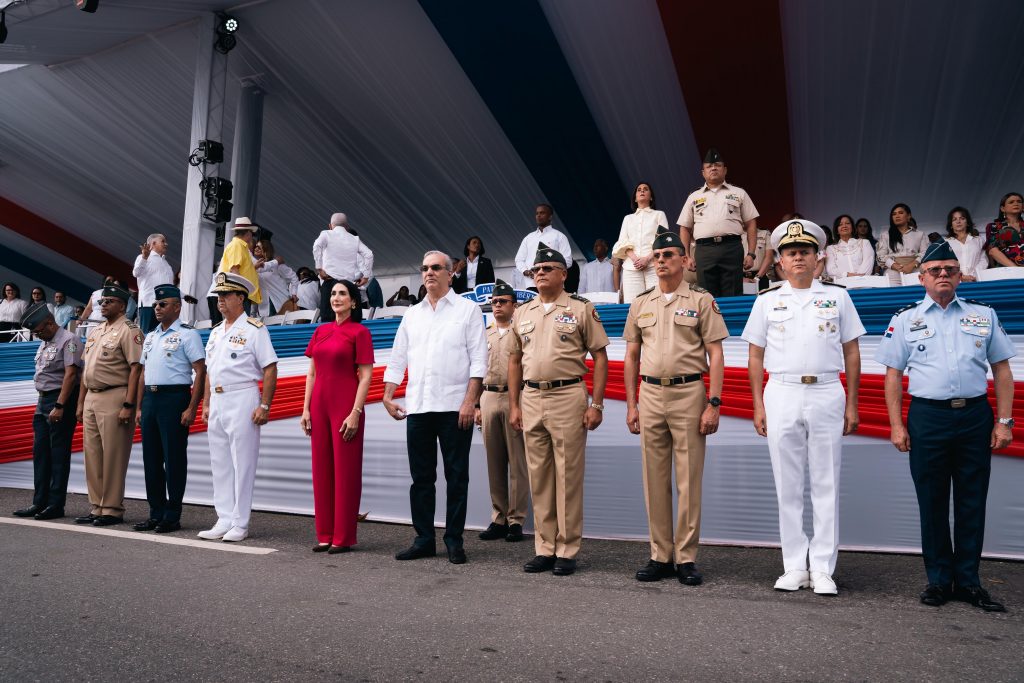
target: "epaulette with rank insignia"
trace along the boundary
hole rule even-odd
[[[636,296],[637,299],[641,296],[647,295],[655,289],[655,287],[652,287],[646,290],[645,290]]]
[[[576,294],[571,294],[568,296],[572,299],[579,301],[583,303],[589,303],[591,302],[587,299]]]
[[[846,286],[834,282],[830,282],[824,281],[822,279],[821,284],[828,286],[833,286],[838,287],[846,290]]]
[[[691,285],[690,286],[690,290],[699,293],[706,293],[709,291],[708,290],[698,285],[694,284],[693,284]]]
[[[780,282],[766,288],[762,289],[758,291],[758,295],[760,295],[774,290],[782,286],[785,283]]]
[[[897,316],[903,313],[916,307],[921,304],[923,300],[920,300],[907,305],[897,310],[893,315]]]
[[[194,329],[194,327],[186,323],[181,323],[181,328],[186,329]]]
[[[222,326],[224,322],[223,318],[222,320],[217,323],[218,324],[213,325],[211,329],[215,329],[218,327]]]
[[[993,307],[985,302],[978,300],[973,299],[961,298],[961,302],[962,301],[975,305],[981,306],[992,309]]]
[[[264,323],[257,318],[253,317],[247,317],[247,322],[252,325],[258,328],[264,327]]]
[[[126,320],[126,325],[130,328],[134,329],[138,329],[140,327],[134,321],[130,320]]]

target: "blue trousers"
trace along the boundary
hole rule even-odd
[[[141,429],[147,498],[150,508],[150,518],[160,521],[176,522],[180,520],[187,475],[187,450],[188,428],[180,424],[181,415],[190,404],[191,394],[187,385],[183,385],[180,391],[154,393],[146,389],[142,400]]]
[[[62,419],[55,423],[49,423],[48,416],[59,396],[60,390],[50,391],[39,397],[33,419],[33,455],[34,489],[33,504],[42,508],[49,506],[60,508],[65,506],[69,474],[72,439],[77,422],[76,415],[76,406],[78,398],[78,387],[67,397]]]
[[[991,468],[990,440],[994,421],[992,409],[987,402],[974,403],[959,409],[929,405],[912,400],[908,416],[908,430],[911,442],[909,462],[919,504],[923,558],[929,583],[947,587],[955,583],[958,587],[980,586],[978,572],[983,544],[987,495]],[[953,496],[954,528],[950,539],[949,506],[951,487]]]
[[[462,548],[466,515],[469,478],[469,454],[472,438],[472,430],[458,429],[458,412],[413,413],[407,417],[407,443],[410,471],[413,481],[410,491],[411,516],[416,534],[415,545],[431,547],[435,544],[434,518],[436,494],[435,488],[438,443],[441,449],[447,490],[445,545],[451,549]]]
[[[140,306],[138,308],[138,323],[140,328],[144,334],[147,334],[155,328],[157,324],[153,306]]]

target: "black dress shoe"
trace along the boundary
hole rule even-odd
[[[540,573],[550,571],[554,568],[556,561],[556,556],[541,556],[539,555],[523,565],[523,570],[527,573]]]
[[[556,576],[566,576],[571,575],[576,571],[577,563],[575,559],[557,558],[552,573]]]
[[[14,511],[13,514],[15,516],[24,518],[31,517],[42,511],[43,507],[34,504],[27,507]]]
[[[505,525],[492,522],[485,530],[479,533],[478,537],[482,540],[489,541],[504,538],[508,532],[508,527]]]
[[[672,562],[662,562],[651,559],[644,567],[637,571],[635,576],[636,580],[643,582],[652,582],[673,576],[675,572]]]
[[[168,533],[180,530],[181,529],[181,525],[179,521],[173,521],[163,520],[158,523],[155,528],[155,533],[160,534]]]
[[[505,539],[508,542],[519,542],[524,540],[524,536],[522,526],[521,524],[512,524],[508,526],[508,530]]]
[[[1006,612],[1005,606],[1001,603],[992,599],[988,592],[979,586],[958,587],[955,590],[953,595],[954,599],[959,600],[980,608],[987,612]]]
[[[321,553],[326,552],[330,549],[331,545],[327,543],[319,544],[312,547],[312,552],[317,553]]]
[[[463,548],[453,548],[448,550],[448,559],[451,564],[465,564],[467,560],[466,554]]]
[[[352,546],[342,546],[330,545],[326,552],[329,554],[336,554],[347,553],[352,551]]]
[[[421,546],[413,545],[405,550],[401,551],[395,555],[395,559],[400,561],[413,560],[422,558],[433,557],[437,554],[434,546]]]
[[[694,586],[700,585],[703,581],[702,575],[697,569],[695,563],[689,562],[678,565],[677,571],[679,582],[685,585]]]
[[[941,606],[948,601],[951,592],[949,588],[934,584],[928,584],[925,589],[919,596],[922,604],[935,607]]]
[[[80,516],[74,519],[74,524],[92,524],[97,518],[97,516],[93,514],[86,515]]]
[[[42,521],[63,518],[64,516],[64,507],[48,506],[41,511],[34,515],[34,519]]]
[[[145,521],[137,523],[133,525],[133,530],[141,532],[155,530],[161,521],[151,518]]]
[[[98,527],[102,527],[115,525],[123,523],[123,519],[124,518],[110,515],[100,515],[93,520],[92,525]]]

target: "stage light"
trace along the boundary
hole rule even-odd
[[[233,204],[229,201],[215,198],[210,198],[205,201],[203,214],[203,218],[208,221],[214,223],[224,223],[230,220],[233,208]]]
[[[190,165],[195,166],[202,164],[217,164],[223,162],[223,145],[219,142],[212,140],[200,140],[197,148],[192,154],[189,159]]]
[[[215,50],[222,54],[226,54],[232,50],[237,44],[237,39],[235,35],[240,25],[237,19],[231,16],[224,14],[219,14],[216,29],[217,38],[214,46]]]
[[[96,12],[98,5],[99,0],[74,0],[76,7],[81,10],[87,12],[92,13]]]
[[[233,186],[231,182],[227,179],[213,176],[205,179],[200,182],[200,186],[203,191],[205,197],[223,200],[229,200],[232,198]]]
[[[224,30],[230,33],[234,33],[238,27],[238,22],[235,18],[231,17],[224,21]]]

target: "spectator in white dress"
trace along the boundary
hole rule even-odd
[[[834,280],[842,278],[870,275],[874,269],[875,261],[875,253],[870,242],[865,239],[854,237],[854,222],[851,216],[847,214],[842,214],[836,218],[833,224],[833,230],[836,237],[835,243],[830,245],[826,248],[826,274]]]
[[[623,260],[622,286],[624,303],[630,303],[640,293],[656,285],[658,280],[655,270],[655,265],[651,258],[652,245],[659,226],[669,228],[666,215],[656,208],[655,196],[649,183],[641,182],[635,187],[631,203],[632,213],[625,216],[621,224],[619,237],[612,250],[612,255]]]
[[[957,205],[948,213],[946,223],[946,240],[950,245],[957,257],[961,270],[961,280],[967,282],[977,281],[979,274],[989,267],[985,238],[979,234],[968,209]]]
[[[910,207],[904,203],[898,203],[890,210],[889,229],[879,237],[876,250],[877,263],[889,279],[892,286],[902,286],[902,275],[916,272],[929,243],[926,235],[917,229]]]

